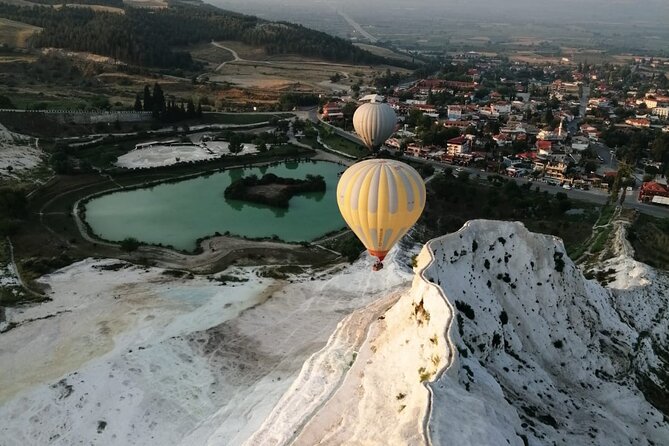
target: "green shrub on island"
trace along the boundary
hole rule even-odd
[[[235,181],[226,188],[224,195],[226,199],[230,199],[241,200],[283,208],[288,208],[290,199],[297,194],[308,192],[324,192],[326,189],[326,184],[324,178],[319,175],[307,175],[305,179],[283,178],[273,174],[269,173],[260,178],[255,175],[248,176]]]

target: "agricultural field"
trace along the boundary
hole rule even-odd
[[[41,30],[41,28],[23,23],[1,18],[0,19],[0,45],[4,44],[12,47],[21,48],[25,48],[28,38],[37,32]]]
[[[226,42],[218,42],[221,47],[228,48],[234,52],[232,61],[222,60],[225,64],[219,66],[215,72],[209,75],[209,80],[217,82],[225,82],[241,88],[252,88],[279,91],[289,91],[293,92],[306,91],[327,93],[336,90],[346,89],[358,81],[369,82],[374,75],[383,73],[387,69],[404,73],[410,72],[400,68],[388,66],[366,66],[326,62],[316,59],[307,59],[303,57],[287,55],[271,56],[266,55],[262,48],[254,47],[237,42]],[[338,83],[334,84],[330,81],[330,77],[338,73],[342,78]]]

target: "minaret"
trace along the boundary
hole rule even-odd
[[[564,121],[564,117],[563,117],[560,122],[560,125],[558,131],[558,137],[561,138],[563,137],[563,133],[564,127],[563,129]]]

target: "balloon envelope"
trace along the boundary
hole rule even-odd
[[[370,150],[380,146],[391,136],[395,129],[397,122],[397,117],[393,109],[387,103],[371,102],[362,105],[356,109],[353,118],[353,124],[356,131],[365,144]]]
[[[395,243],[416,223],[424,208],[426,195],[424,182],[416,170],[409,166],[396,160],[380,159],[371,159],[354,164],[342,174],[337,187],[337,200],[340,211],[344,219],[371,254],[382,260]]]

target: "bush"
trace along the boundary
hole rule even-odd
[[[471,306],[468,304],[464,302],[457,300],[455,301],[456,307],[456,308],[464,314],[468,319],[473,320],[475,319],[475,313]]]
[[[556,271],[561,272],[564,270],[565,262],[563,259],[564,254],[560,252],[555,252],[553,256],[554,258],[555,265],[555,269]]]
[[[129,238],[126,238],[120,242],[120,247],[123,251],[127,252],[131,252],[135,251],[139,248],[140,244],[140,242],[136,239],[132,237],[127,237]]]

